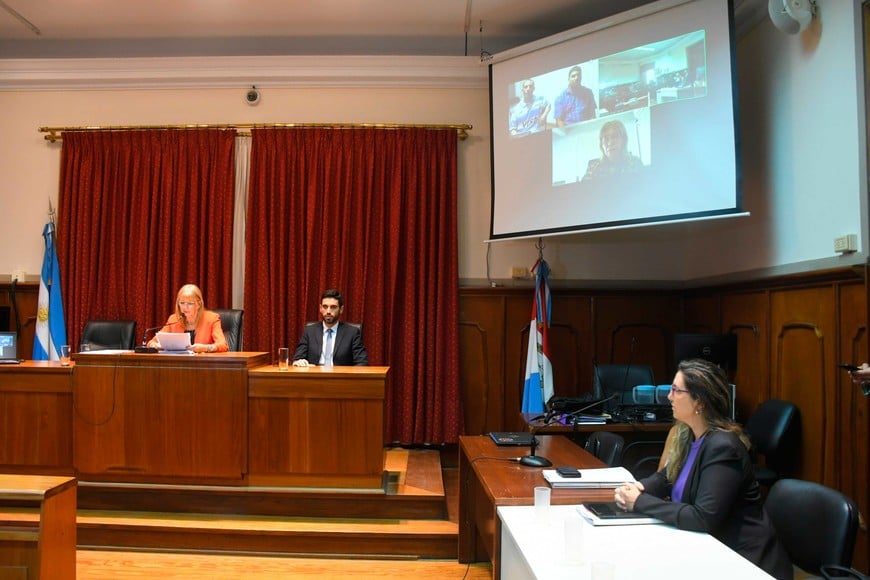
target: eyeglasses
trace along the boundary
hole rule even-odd
[[[179,301],[178,304],[180,307],[187,306],[192,307],[196,305],[196,303],[195,302]]]
[[[678,393],[689,393],[690,391],[686,389],[681,389],[676,387],[676,385],[672,385],[670,389],[670,391],[671,395],[675,395]]]

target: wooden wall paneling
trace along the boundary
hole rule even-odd
[[[837,458],[839,480],[835,487],[856,501],[860,512],[867,518],[870,513],[870,498],[868,498],[867,483],[870,478],[870,462],[867,457],[870,444],[870,424],[868,410],[870,398],[864,395],[859,387],[853,384],[848,373],[841,371],[837,377],[835,405],[839,412],[837,422],[837,442],[834,448]],[[839,353],[838,362],[860,364],[867,361],[868,342],[867,335],[867,293],[864,283],[842,284],[839,289]],[[865,525],[859,528],[852,566],[860,570],[867,571],[870,548],[870,535]]]
[[[585,295],[557,293],[554,297],[550,331],[548,337],[554,376],[554,391],[557,396],[579,396],[592,392],[592,343],[591,330],[592,326],[591,299]]]
[[[504,324],[504,296],[496,294],[470,293],[461,293],[459,318],[460,364],[460,376],[465,427],[464,434],[480,434],[495,430],[502,430],[504,407]]]
[[[764,291],[726,294],[722,297],[722,315],[721,332],[729,332],[737,334],[738,364],[733,376],[736,392],[737,421],[744,423],[761,402],[771,398],[770,363],[770,344],[768,320],[769,316],[769,306],[768,293]]]
[[[834,454],[829,452],[835,443],[834,432],[836,417],[831,399],[831,389],[835,387],[836,351],[834,294],[831,285],[799,289],[777,290],[771,293],[771,339],[772,397],[792,401],[798,406],[801,414],[801,454],[797,476],[830,485],[836,469]]]
[[[594,333],[596,362],[600,364],[645,364],[652,367],[656,381],[663,384],[669,382],[673,376],[672,349],[672,337],[680,320],[681,302],[680,297],[676,294],[653,294],[598,296],[593,301]]]
[[[18,343],[18,352],[19,358],[31,359],[32,355],[35,332],[35,325],[38,307],[38,301],[39,283],[20,283],[15,285],[14,293],[18,311],[18,316],[21,327]],[[12,283],[1,283],[0,288],[0,305],[12,307]],[[15,314],[14,309],[10,309],[10,330],[16,330]]]
[[[554,393],[563,396],[579,395],[591,391],[592,361],[591,330],[591,300],[585,294],[552,290],[552,302],[551,323],[548,333],[548,340],[554,377]],[[509,429],[525,429],[525,424],[521,421],[520,416],[532,307],[533,293],[530,289],[521,293],[512,293],[505,298],[504,377],[504,426]]]
[[[683,314],[680,332],[691,333],[721,333],[720,325],[721,321],[720,312],[721,308],[720,301],[720,294],[696,294],[685,296],[683,300]]]

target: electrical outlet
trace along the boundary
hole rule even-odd
[[[838,253],[849,253],[857,251],[857,234],[849,234],[835,238],[834,243],[834,251]]]
[[[523,267],[511,267],[511,278],[516,279],[525,279],[529,277],[529,272],[527,268]]]
[[[17,269],[12,271],[11,277],[11,281],[24,282],[26,277],[26,272],[22,269]]]

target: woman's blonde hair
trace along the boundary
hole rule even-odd
[[[183,324],[190,323],[196,328],[199,324],[205,310],[202,292],[199,287],[193,284],[186,284],[178,290],[175,305],[175,313],[178,321]],[[196,316],[194,321],[187,321],[185,317],[182,313],[179,305],[183,298],[192,298],[198,305]]]

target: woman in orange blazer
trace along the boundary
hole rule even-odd
[[[215,313],[204,308],[202,292],[195,284],[186,284],[178,291],[175,307],[175,312],[170,316],[160,332],[187,332],[191,334],[191,345],[187,349],[198,353],[207,352],[228,352],[228,345],[223,332],[219,316]],[[156,336],[147,344],[152,347],[161,348]]]

